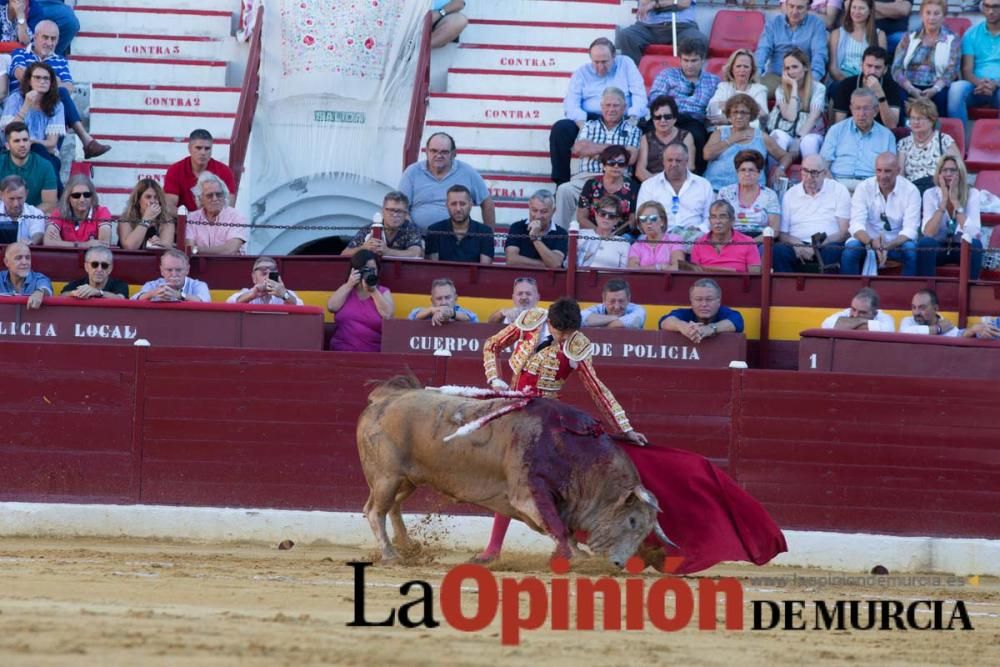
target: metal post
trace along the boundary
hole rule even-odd
[[[760,368],[769,368],[769,326],[771,299],[773,256],[773,247],[774,241],[772,228],[768,227],[764,230],[763,239],[763,252],[761,270],[760,329],[758,351],[758,363]]]

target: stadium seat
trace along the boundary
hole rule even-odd
[[[968,107],[969,118],[974,120],[996,118],[1000,117],[1000,112],[998,109],[990,107]]]
[[[744,48],[755,51],[759,38],[764,31],[765,19],[763,13],[757,11],[743,10],[718,10],[715,15],[712,26],[709,40],[708,53],[709,58],[716,57],[727,59],[734,50]]]
[[[964,34],[972,25],[970,19],[962,17],[946,17],[944,20],[944,25],[957,35],[960,40]]]
[[[987,171],[981,171],[977,174],[975,182],[975,187],[979,189],[988,191],[1000,198],[1000,171],[996,170],[989,170]],[[991,226],[1000,225],[1000,213],[980,213],[981,223],[985,226]],[[991,236],[990,247],[1000,247],[1000,231]]]
[[[721,73],[727,62],[728,58],[709,58],[705,65],[705,71],[720,77],[721,79]]]
[[[987,170],[1000,164],[1000,119],[982,119],[974,122],[968,147],[966,162],[969,171],[976,172]]]
[[[675,67],[679,66],[680,60],[672,56],[656,55],[644,55],[639,64],[639,70],[642,76],[648,92],[656,77],[663,69]]]
[[[940,129],[946,134],[952,137],[956,142],[959,152],[964,158],[966,154],[966,150],[964,126],[960,120],[953,118],[943,117],[939,119],[940,121]]]

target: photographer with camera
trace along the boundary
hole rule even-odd
[[[303,301],[292,291],[286,288],[277,270],[277,263],[272,257],[260,256],[254,263],[251,276],[254,287],[242,289],[227,298],[227,303],[283,305],[304,305]]]
[[[393,317],[394,305],[391,293],[388,289],[378,284],[379,265],[377,256],[369,250],[360,250],[351,257],[351,267],[347,280],[328,298],[327,309],[335,315],[336,328],[330,342],[330,350],[338,351],[379,352],[381,347],[382,321]]]

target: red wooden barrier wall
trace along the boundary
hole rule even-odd
[[[385,378],[408,369],[426,384],[481,384],[482,366],[479,360],[406,355],[146,348],[9,343],[3,345],[0,367],[7,389],[0,413],[0,500],[132,503],[289,508],[358,511],[368,493],[355,450],[354,427],[367,395],[366,380]],[[604,363],[598,369],[634,420],[653,442],[700,452],[724,467],[767,506],[784,528],[1000,538],[1000,423],[993,417],[1000,390],[987,382],[971,393],[965,380],[866,376],[820,373],[678,369],[655,373]],[[570,381],[566,400],[592,411],[590,402],[578,382]],[[442,505],[424,494],[408,506],[413,511]],[[446,513],[470,509],[446,504]]]

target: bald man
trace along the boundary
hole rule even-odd
[[[31,251],[28,245],[22,242],[15,242],[7,246],[4,257],[5,270],[0,273],[0,296],[28,296],[27,309],[38,309],[42,305],[43,299],[46,295],[50,296],[54,293],[50,279],[44,275],[31,270]]]
[[[859,275],[868,249],[875,250],[881,268],[888,259],[903,262],[903,276],[915,276],[917,271],[917,258],[916,241],[920,224],[921,198],[917,187],[900,175],[899,161],[894,153],[884,151],[875,159],[875,175],[860,182],[852,197],[851,212],[849,231],[852,237],[847,243],[841,262],[841,273]]]

